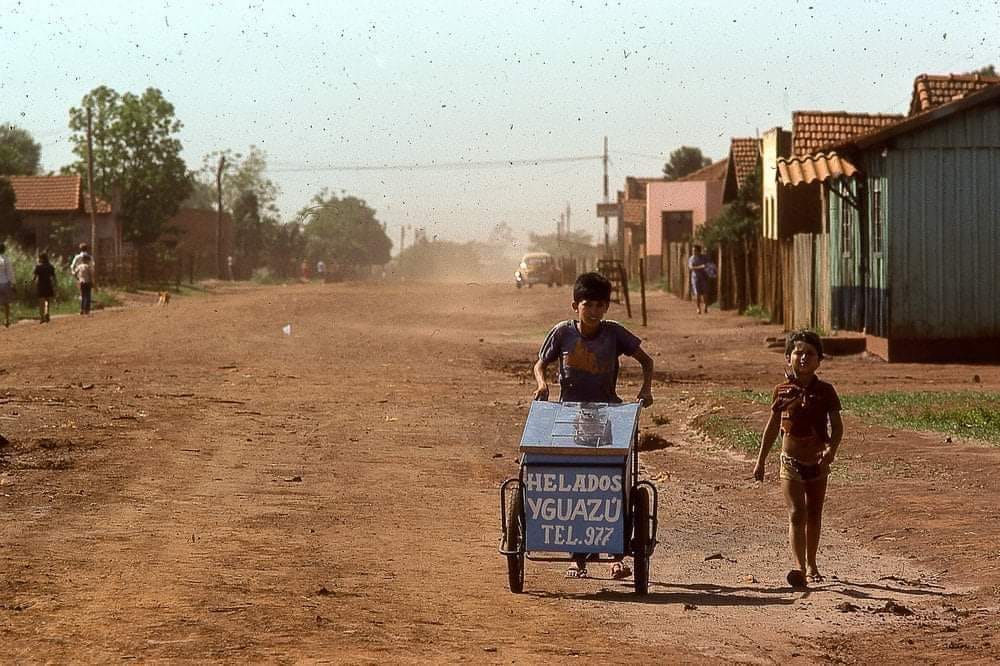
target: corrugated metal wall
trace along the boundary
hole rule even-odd
[[[1000,155],[1000,105],[966,111],[926,129],[897,139],[886,155],[889,266],[886,273],[891,301],[889,332],[893,338],[932,337],[992,337],[1000,335]]]

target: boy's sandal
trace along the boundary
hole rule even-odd
[[[586,568],[579,568],[575,566],[571,566],[566,570],[565,575],[566,578],[587,578],[587,572]]]
[[[611,566],[610,575],[612,579],[619,580],[630,577],[633,573],[631,569],[627,564],[620,562],[616,562]]]
[[[825,581],[825,577],[818,572],[814,573],[810,573],[807,577],[807,581],[811,583],[819,583]]]
[[[787,572],[786,577],[786,581],[794,588],[807,588],[807,581],[805,576],[801,570],[794,569]]]

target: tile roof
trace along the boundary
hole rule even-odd
[[[779,182],[783,185],[798,185],[802,183],[808,184],[842,176],[849,177],[854,175],[859,170],[851,162],[834,152],[825,154],[821,153],[807,156],[798,156],[790,158],[778,158],[777,165]]]
[[[860,113],[809,111],[795,111],[793,115],[793,155],[802,156],[817,152],[826,147],[840,143],[857,136],[871,132],[902,121],[906,117],[901,115],[866,114]]]
[[[738,188],[742,188],[746,179],[755,169],[760,156],[761,144],[760,138],[737,138],[731,138],[730,157],[733,163]]]
[[[678,179],[677,182],[696,181],[724,181],[728,165],[728,157],[720,160]]]
[[[979,74],[947,75],[934,75],[922,74],[915,77],[909,112],[911,116],[931,109],[991,85],[1000,84],[1000,77],[990,76],[984,76]]]
[[[85,192],[82,187],[82,178],[78,175],[62,175],[58,176],[8,176],[16,196],[15,209],[24,212],[90,212],[89,197],[84,196]],[[111,212],[111,205],[97,197],[97,213],[106,214]]]

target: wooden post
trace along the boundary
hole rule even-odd
[[[641,304],[642,326],[647,326],[646,294],[645,285],[645,277],[644,264],[645,262],[640,259],[639,266],[640,290]]]
[[[627,274],[621,262],[618,262],[619,279],[621,284],[622,293],[623,293],[627,311],[628,318],[631,319],[632,315],[630,302],[629,287],[627,278]]]
[[[224,271],[224,265],[222,249],[222,217],[223,213],[222,200],[222,175],[225,165],[225,155],[220,156],[217,174],[217,194],[218,198],[217,221],[216,237],[217,251],[217,266],[218,278],[221,280],[225,278]]]
[[[94,189],[93,165],[92,130],[92,108],[88,105],[87,112],[87,170],[88,190],[90,209],[91,232],[90,239],[90,249],[92,269],[95,281],[97,273],[96,234],[96,199]]]

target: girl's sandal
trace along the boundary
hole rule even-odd
[[[813,572],[815,573],[810,573],[807,577],[807,581],[810,583],[820,583],[825,581],[824,576],[818,572]]]
[[[576,566],[570,566],[565,573],[565,578],[587,578],[587,572],[586,568],[580,568]]]
[[[799,589],[807,587],[807,581],[805,576],[801,570],[795,569],[787,571],[786,580],[792,588],[797,588]]]

